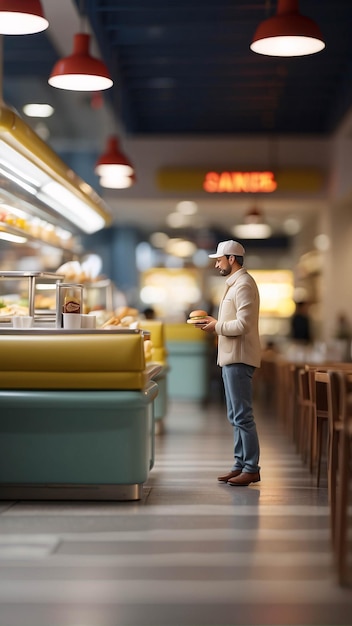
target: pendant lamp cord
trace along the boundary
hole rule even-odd
[[[80,0],[79,8],[80,20],[80,30],[83,34],[85,31],[85,18],[84,11],[85,7],[84,4],[84,0]]]
[[[272,1],[270,0],[265,0],[265,10],[267,15],[269,16],[271,12],[272,8]]]
[[[278,167],[278,142],[275,136],[273,135],[268,137],[268,149],[269,169],[272,169],[274,172]]]

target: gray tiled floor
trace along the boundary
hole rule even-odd
[[[318,490],[277,422],[258,408],[257,419],[261,443],[262,483],[239,489],[216,483],[216,475],[231,466],[232,435],[221,403],[202,407],[188,403],[171,403],[164,432],[156,441],[156,462],[140,503],[0,502],[0,626],[175,626],[300,625],[343,626],[352,625],[352,589],[340,589],[336,583],[330,544],[326,483]]]

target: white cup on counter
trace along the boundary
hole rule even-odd
[[[14,329],[15,328],[31,328],[33,325],[33,317],[31,316],[13,316],[12,321]]]
[[[81,317],[81,328],[91,329],[95,329],[96,327],[96,316],[88,314],[82,314]]]
[[[82,328],[81,327],[81,315],[77,313],[63,313],[63,328],[73,330]]]

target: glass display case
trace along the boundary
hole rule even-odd
[[[36,271],[0,271],[0,322],[10,322],[12,316],[20,314],[33,316],[34,320],[49,321],[55,321],[56,313],[56,284],[61,283],[65,277],[55,273]],[[43,297],[43,293],[50,294]]]
[[[84,283],[84,304],[87,311],[90,311],[100,309],[111,312],[114,310],[113,297],[113,282],[109,279],[102,279],[92,282]]]

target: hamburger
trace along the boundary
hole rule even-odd
[[[188,320],[187,318],[187,323],[192,324],[202,324],[206,323],[206,319],[208,315],[206,311],[199,309],[200,310],[195,310],[191,312],[190,312]]]

